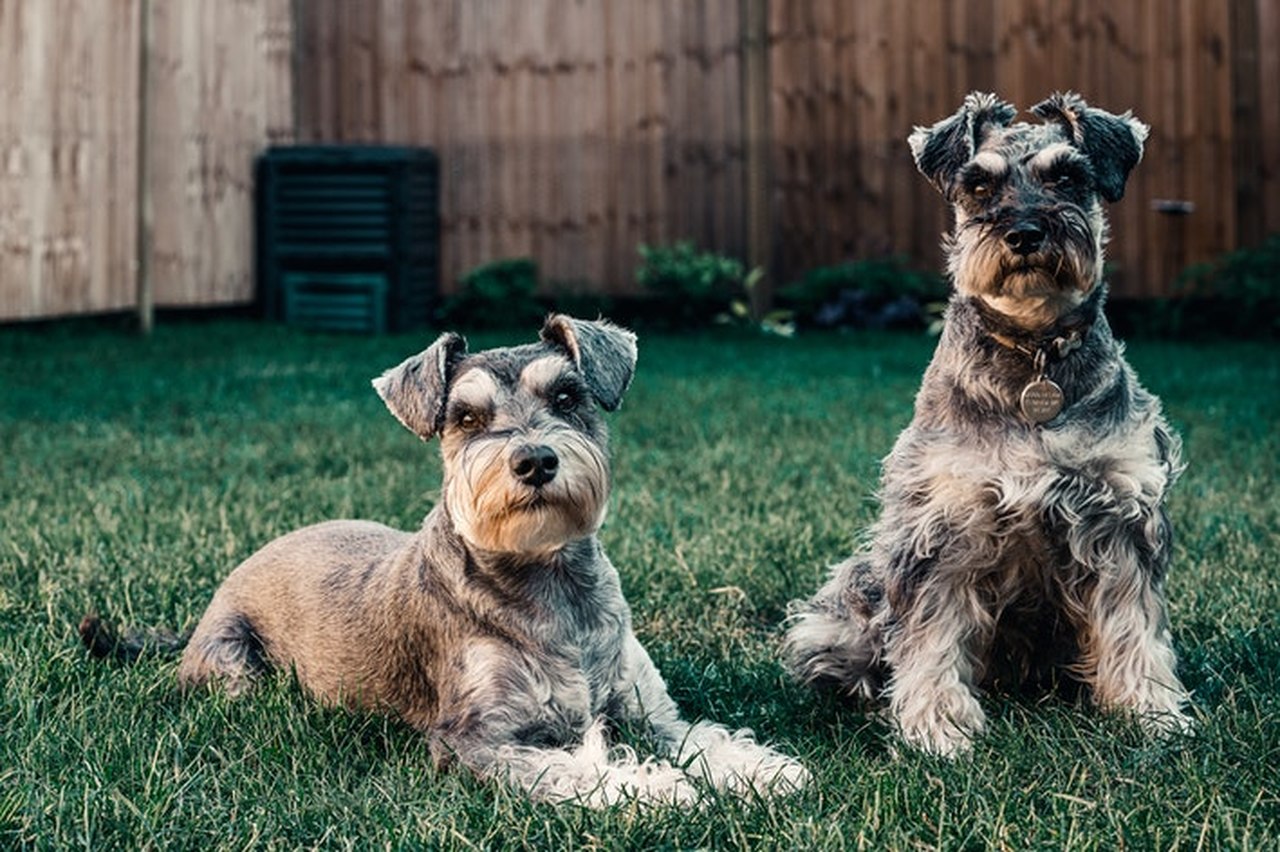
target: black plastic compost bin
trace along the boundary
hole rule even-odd
[[[311,145],[270,147],[257,161],[257,267],[259,300],[268,318],[319,329],[368,332],[396,331],[427,325],[439,289],[439,171],[437,155],[426,147]]]

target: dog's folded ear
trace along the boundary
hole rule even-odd
[[[1125,183],[1129,174],[1142,158],[1143,146],[1150,128],[1127,112],[1119,116],[1088,105],[1078,94],[1068,92],[1055,94],[1032,108],[1031,112],[1042,120],[1059,124],[1073,145],[1087,156],[1092,166],[1100,194],[1110,203],[1123,197]]]
[[[546,320],[540,334],[542,341],[563,351],[568,355],[584,378],[594,397],[605,410],[612,411],[618,408],[634,374],[637,357],[636,336],[630,331],[603,320],[595,321],[577,320],[561,314],[552,314]]]
[[[466,339],[457,334],[448,332],[443,334],[426,350],[411,357],[372,381],[374,388],[395,417],[410,430],[426,440],[438,433],[442,425],[448,388],[457,365],[467,353]]]
[[[949,197],[955,176],[964,165],[973,159],[992,128],[1008,126],[1016,115],[1016,108],[993,94],[972,91],[955,114],[928,127],[916,127],[908,140],[917,167],[945,196]]]

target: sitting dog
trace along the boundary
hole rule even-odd
[[[985,723],[975,692],[982,684],[1040,682],[1063,670],[1087,687],[1099,706],[1134,711],[1154,730],[1184,729],[1186,693],[1176,677],[1163,591],[1172,545],[1164,497],[1180,471],[1180,441],[1162,418],[1159,401],[1138,383],[1104,317],[1103,247],[1108,236],[1102,203],[1120,200],[1127,177],[1141,157],[1148,128],[1128,113],[1118,116],[1089,106],[1077,94],[1054,95],[1031,110],[1043,123],[1012,123],[1017,109],[991,95],[973,93],[954,116],[913,132],[908,140],[917,166],[954,207],[955,229],[945,242],[953,288],[940,341],[916,399],[914,417],[883,464],[880,514],[862,551],[832,569],[829,580],[810,601],[794,603],[784,647],[790,669],[805,683],[830,685],[850,696],[887,699],[889,714],[907,744],[948,756],[966,750]]]
[[[553,315],[544,323],[540,343],[468,354],[462,337],[449,333],[373,382],[392,414],[424,440],[439,435],[444,463],[442,498],[415,534],[364,521],[335,521],[304,528],[272,541],[236,568],[221,585],[186,646],[177,677],[187,687],[216,682],[239,694],[270,668],[291,669],[305,689],[327,704],[390,711],[426,734],[437,762],[455,760],[480,776],[509,780],[540,799],[603,806],[626,798],[674,804],[697,797],[693,777],[732,792],[784,793],[803,786],[809,774],[798,762],[755,742],[749,731],[682,721],[662,678],[636,637],[618,577],[597,537],[610,491],[606,426],[597,408],[615,410],[632,378],[636,358],[635,335],[616,326]],[[630,749],[607,747],[603,727],[610,721],[641,723],[671,761],[637,761]],[[81,627],[85,643],[98,655],[135,656],[140,637],[119,637],[92,616]]]

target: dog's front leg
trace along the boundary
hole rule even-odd
[[[1097,525],[1081,524],[1071,534],[1073,551],[1084,557],[1086,571],[1097,580],[1089,587],[1084,606],[1084,622],[1080,625],[1081,673],[1092,689],[1095,702],[1103,708],[1136,711],[1146,728],[1156,733],[1188,730],[1191,722],[1182,710],[1189,697],[1178,679],[1161,584],[1169,551],[1168,523],[1158,507],[1140,528],[1126,527],[1099,537]]]
[[[608,745],[605,718],[597,718],[582,729],[580,745],[558,745],[571,735],[561,723],[538,718],[538,708],[516,696],[513,701],[496,704],[484,713],[469,712],[446,720],[431,732],[431,750],[438,764],[459,763],[480,778],[509,783],[527,792],[532,799],[556,803],[574,803],[597,809],[631,801],[646,805],[674,805],[695,802],[701,794],[681,769],[664,760],[639,760],[631,748]]]
[[[982,633],[970,595],[966,593],[963,576],[953,584],[946,570],[935,566],[930,577],[915,589],[913,600],[889,636],[885,656],[893,672],[888,685],[889,710],[905,742],[933,754],[950,757],[969,750],[972,737],[985,729],[985,716],[974,694],[974,643],[979,641]]]
[[[632,635],[626,641],[623,651],[622,681],[617,691],[622,712],[628,720],[645,724],[657,740],[658,747],[678,764],[687,766],[689,771],[719,790],[736,793],[755,792],[764,795],[782,795],[799,790],[807,784],[811,776],[801,763],[756,741],[750,729],[731,731],[722,725],[706,721],[690,723],[681,718],[678,707],[670,696],[662,676],[639,641]]]
[[[629,748],[608,746],[604,719],[598,719],[586,729],[581,744],[571,749],[529,744],[523,735],[513,736],[479,729],[462,736],[439,737],[435,744],[436,752],[458,761],[480,777],[506,781],[526,791],[531,798],[554,803],[569,802],[597,808],[633,801],[648,805],[671,805],[692,803],[698,799],[699,792],[682,770],[666,761],[652,759],[640,761]]]

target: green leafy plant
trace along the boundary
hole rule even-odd
[[[616,314],[619,308],[616,300],[610,293],[600,292],[600,288],[596,283],[585,280],[553,280],[543,282],[543,291],[547,296],[552,307],[558,312],[585,319],[593,319],[597,317],[607,317],[617,319]]]
[[[1252,337],[1274,335],[1280,331],[1280,234],[1271,234],[1258,246],[1243,248],[1223,255],[1214,261],[1190,266],[1180,275],[1175,290],[1175,298],[1163,307],[1171,333],[1198,336],[1241,336]]]
[[[676,325],[689,326],[709,322],[731,308],[732,302],[744,293],[747,271],[741,262],[733,258],[697,249],[691,242],[682,241],[669,246],[639,245],[638,250],[641,260],[636,272],[636,282],[669,305],[668,319]]]
[[[949,290],[941,276],[913,269],[903,257],[892,257],[856,260],[809,270],[799,281],[779,291],[780,300],[794,311],[797,321],[804,325],[818,327],[884,328],[917,328],[926,326],[940,314]]]
[[[534,295],[538,287],[538,267],[533,260],[525,258],[501,260],[479,266],[460,278],[458,291],[445,299],[437,313],[438,320],[445,325],[475,329],[508,328],[535,325],[545,316],[546,308]]]
[[[717,316],[717,321],[738,326],[755,328],[765,333],[785,337],[793,337],[796,331],[794,312],[789,309],[772,309],[757,320],[753,315],[751,307],[753,293],[763,280],[765,275],[763,268],[755,267],[742,279],[742,297],[733,299],[730,303],[728,312]]]

